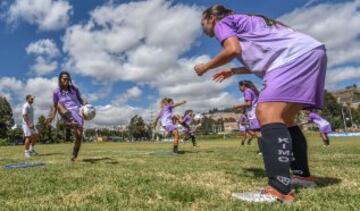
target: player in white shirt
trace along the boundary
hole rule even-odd
[[[25,139],[25,157],[30,157],[33,155],[37,154],[35,150],[34,149],[35,144],[38,138],[38,133],[36,130],[34,122],[34,110],[32,106],[32,105],[34,101],[34,96],[30,95],[26,95],[26,102],[23,106],[22,111],[22,116],[23,122],[22,127]]]

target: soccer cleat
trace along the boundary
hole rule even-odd
[[[291,182],[292,186],[303,187],[316,187],[317,185],[315,181],[315,177],[310,176],[308,177],[304,177],[293,175],[291,178]]]
[[[262,203],[270,203],[279,202],[288,204],[293,202],[295,198],[293,192],[290,192],[290,193],[286,195],[282,194],[270,186],[267,186],[267,187],[258,191],[254,192],[234,193],[231,195],[236,199],[237,199],[249,202]]]
[[[78,157],[72,156],[70,160],[73,162],[81,161],[80,160]]]
[[[30,151],[25,151],[24,155],[26,158],[30,158],[32,156]]]

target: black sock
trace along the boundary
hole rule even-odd
[[[174,145],[173,147],[173,151],[174,153],[178,153],[178,145]]]
[[[324,139],[326,140],[323,140],[325,145],[330,145],[330,143],[329,139]]]
[[[288,194],[291,190],[290,167],[290,163],[292,144],[291,137],[289,133],[288,129],[286,125],[282,123],[273,123],[262,126],[261,129],[262,136],[261,143],[261,148],[263,156],[266,171],[268,179],[268,184],[283,194]]]
[[[305,177],[311,176],[310,175],[308,164],[307,149],[307,142],[305,137],[301,130],[298,126],[288,127],[289,132],[291,136],[293,145],[292,150],[293,154],[293,158],[291,162],[291,169],[294,175]]]
[[[196,138],[193,134],[191,137],[191,138],[193,146],[196,146]]]
[[[78,157],[78,155],[80,148],[75,148],[74,146],[73,151],[73,155],[72,153],[73,157]]]

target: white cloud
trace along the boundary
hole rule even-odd
[[[41,55],[45,55],[51,58],[53,58],[59,56],[60,52],[56,45],[56,44],[53,40],[49,39],[42,39],[35,42],[30,43],[27,47],[26,50],[27,54]]]
[[[98,79],[144,81],[152,80],[156,74],[160,73],[170,68],[174,65],[181,54],[188,50],[200,32],[199,22],[193,20],[200,20],[200,13],[198,8],[181,5],[172,6],[170,3],[163,0],[150,0],[117,5],[109,4],[97,8],[91,12],[91,19],[86,23],[72,26],[67,29],[64,39],[64,51],[69,54],[69,60],[68,65],[78,73],[84,75],[93,77]]]
[[[12,5],[11,3],[8,13],[8,22],[13,23],[18,20],[22,20],[30,24],[37,25],[40,30],[49,31],[58,30],[63,28],[67,26],[71,15],[73,10],[71,6],[68,1],[62,0],[16,0]]]
[[[197,110],[205,111],[210,108],[230,106],[236,101],[228,92],[224,91],[231,81],[221,84],[217,84],[212,81],[210,75],[199,77],[194,73],[193,66],[198,63],[209,60],[209,56],[201,56],[194,58],[182,58],[183,54],[188,51],[201,32],[200,23],[201,12],[200,8],[178,4],[174,5],[164,0],[150,0],[148,1],[140,1],[117,5],[109,4],[97,8],[91,12],[91,18],[87,23],[79,24],[70,27],[65,31],[63,51],[69,54],[68,69],[72,69],[79,74],[92,77],[98,80],[125,81],[130,81],[140,84],[147,84],[159,91],[159,98],[166,97],[171,97],[177,100],[188,100],[187,106]],[[128,94],[126,93],[117,98],[107,109],[117,104],[123,105],[128,99]]]
[[[142,90],[137,86],[135,86],[127,90],[126,91],[126,92],[121,95],[117,97],[116,98],[113,102],[113,104],[118,105],[123,105],[127,103],[130,100],[139,98],[142,94]]]
[[[35,42],[30,43],[27,47],[26,50],[27,54],[37,56],[35,60],[35,64],[32,65],[30,69],[38,76],[41,76],[49,74],[53,72],[58,66],[58,64],[56,60],[55,62],[55,58],[59,56],[60,52],[56,45],[56,44],[53,40],[47,39],[43,39]]]
[[[35,64],[33,64],[30,69],[36,73],[36,75],[41,76],[46,75],[53,72],[58,67],[58,63],[56,61],[52,61],[52,62],[45,59],[44,57],[40,56],[35,59]]]
[[[97,115],[93,121],[89,122],[89,125],[94,126],[102,127],[103,126],[116,126],[121,125],[128,124],[131,118],[136,115],[139,115],[143,117],[147,115],[147,110],[145,109],[132,107],[128,105],[119,105],[115,106],[110,104],[109,105],[99,106],[96,107],[97,111]]]
[[[0,78],[0,95],[6,97],[9,102],[12,102],[13,100],[14,93],[22,90],[22,82],[13,77],[2,77],[4,78]]]
[[[8,77],[0,78],[0,94],[4,93],[12,98],[10,98],[10,103],[12,106],[15,120],[17,124],[21,123],[21,108],[23,103],[25,103],[25,97],[27,94],[31,94],[35,96],[34,108],[35,110],[35,120],[42,114],[47,116],[50,110],[52,103],[52,94],[53,90],[57,87],[57,78],[48,79],[40,77],[31,78],[24,82],[20,80],[13,78]]]
[[[324,42],[328,50],[328,63],[329,71],[327,75],[327,87],[335,87],[337,83],[351,79],[349,76],[359,76],[360,72],[356,73],[356,68],[350,66],[349,64],[354,65],[359,65],[360,51],[360,1],[356,0],[352,1],[337,3],[328,3],[320,4],[316,6],[297,9],[280,17],[279,19],[288,25],[296,29],[307,33]],[[336,68],[340,66],[343,68]]]
[[[336,84],[342,81],[360,79],[360,67],[355,67],[349,66],[347,67],[343,67],[332,69],[327,73],[327,83],[330,85]]]
[[[330,66],[338,65],[353,61],[355,59],[360,57],[360,51],[358,50],[360,46],[359,38],[360,32],[360,13],[359,9],[360,5],[360,0],[350,1],[350,2],[334,4],[326,3],[328,4],[322,4],[309,8],[305,8],[297,9],[278,18],[290,26],[301,31],[303,31],[315,37],[325,43],[328,49]]]

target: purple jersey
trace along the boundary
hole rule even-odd
[[[183,120],[183,124],[188,125],[186,126],[190,126],[190,125],[192,122],[192,117],[188,114],[186,115],[184,115]]]
[[[80,109],[81,105],[80,99],[81,99],[80,93],[78,89],[76,87],[72,86],[69,90],[65,91],[65,90],[60,91],[60,88],[55,89],[53,93],[53,102],[56,103],[61,103],[66,109],[71,110],[76,110]]]
[[[321,132],[327,133],[331,132],[331,127],[329,122],[316,113],[315,112],[311,112],[309,115],[309,117],[308,121],[316,124]]]
[[[76,87],[72,86],[70,90],[64,91],[66,90],[61,91],[60,88],[55,89],[53,93],[53,100],[54,104],[60,103],[61,104],[68,110],[71,112],[72,116],[77,122],[79,126],[83,127],[84,123],[83,117],[80,115],[81,101],[81,96],[79,91]]]
[[[239,119],[239,125],[246,126],[248,125],[248,120],[245,114],[241,114],[240,118]]]
[[[241,114],[240,119],[239,117],[238,125],[239,129],[241,132],[245,132],[247,129],[249,125],[249,122],[245,114]]]
[[[173,124],[172,115],[172,111],[173,109],[171,105],[165,105],[162,109],[158,116],[160,119],[161,124],[164,128],[165,127],[169,125],[175,125]]]
[[[246,115],[249,122],[249,128],[254,130],[260,128],[260,125],[257,119],[256,112],[256,108],[258,100],[258,96],[256,94],[253,90],[249,88],[245,88],[243,95],[244,95],[244,100],[247,101],[251,101],[251,107],[249,107],[245,108]]]
[[[226,17],[217,22],[214,30],[217,40],[222,44],[228,38],[235,35],[239,40],[242,51],[238,59],[243,65],[256,74],[261,77],[265,75],[265,72],[269,72],[287,63],[318,47],[324,45],[308,35],[296,31],[290,28],[280,25],[272,26],[268,26],[262,17],[239,14],[235,14]]]
[[[249,88],[245,88],[244,93],[243,91],[244,100],[246,101],[250,101],[252,105],[250,106],[252,107],[248,107],[245,109],[246,113],[248,119],[256,119],[256,109],[258,98],[256,94],[253,90]]]

